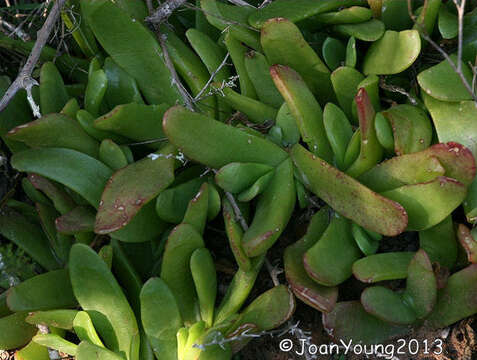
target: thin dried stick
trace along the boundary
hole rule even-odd
[[[175,69],[167,48],[167,35],[160,33],[160,24],[167,21],[168,17],[172,15],[173,11],[185,3],[186,0],[169,0],[159,6],[160,7],[145,19],[151,23],[158,37],[162,51],[164,61],[171,74],[172,86],[176,86],[180,94],[184,101],[185,106],[191,111],[195,111],[195,109],[192,97],[183,85]],[[153,10],[151,4],[148,4],[150,14]]]
[[[236,220],[239,222],[244,232],[247,231],[249,227],[244,218],[239,207],[238,206],[234,197],[230,192],[225,192],[226,196],[230,203],[233,209]],[[278,274],[280,274],[281,270],[271,264],[269,260],[265,256],[265,263],[270,276],[275,287],[281,284],[278,279]]]
[[[260,5],[258,8],[260,9],[263,8],[271,3],[274,0],[264,0]]]
[[[176,71],[171,58],[167,49],[167,43],[166,45],[167,37],[165,34],[161,34],[158,29],[156,31],[158,35],[165,63],[171,74],[172,81],[172,85],[175,85],[178,89],[184,101],[185,106],[191,111],[195,111],[194,103],[191,96],[183,85]]]
[[[184,4],[188,0],[168,0],[162,4],[150,15],[144,19],[148,22],[155,24],[160,24],[167,20],[172,14],[175,10]]]
[[[59,16],[61,8],[62,8],[66,0],[57,0],[53,5],[51,10],[45,22],[37,34],[37,39],[33,48],[24,66],[13,83],[9,87],[0,101],[0,112],[4,110],[9,103],[20,89],[25,89],[27,92],[27,96],[31,107],[35,116],[40,117],[41,116],[38,105],[34,101],[31,91],[32,87],[39,84],[30,76],[39,60],[42,49],[46,44],[53,28]]]
[[[244,218],[239,207],[238,206],[234,197],[230,192],[225,192],[226,196],[230,203],[233,209],[235,216],[236,220],[240,223],[241,226],[244,231],[247,231],[249,227]]]
[[[221,64],[218,67],[211,75],[209,79],[205,85],[196,96],[195,95],[194,102],[200,101],[199,100],[205,91],[210,85],[213,81],[218,72],[225,66],[230,55],[230,53],[227,53]]]
[[[31,39],[30,38],[29,34],[28,34],[22,30],[21,26],[15,26],[0,17],[0,27],[4,27],[7,32],[10,32],[9,36],[10,35],[12,34],[17,36],[23,41],[28,41]]]
[[[250,4],[245,1],[241,0],[229,0],[227,1],[235,5],[240,6],[246,6],[250,7],[255,8],[254,6]]]
[[[457,1],[459,0],[454,0],[454,3],[457,9],[458,17],[458,52],[457,67],[457,71],[460,72],[462,71],[462,58],[463,38],[463,20],[466,1],[467,0],[461,0],[459,5]]]
[[[472,87],[467,81],[461,69],[459,69],[458,64],[462,62],[461,56],[462,49],[460,52],[460,58],[458,53],[457,65],[453,62],[449,55],[428,35],[422,24],[417,21],[415,16],[412,12],[411,0],[407,0],[408,2],[408,9],[409,15],[418,28],[420,35],[436,49],[449,63],[454,71],[457,73],[466,89],[476,104],[477,106],[477,96],[474,92]],[[462,40],[463,24],[463,19],[459,17],[459,39]],[[459,43],[458,47],[462,48],[462,43]],[[464,2],[466,0],[461,0]]]

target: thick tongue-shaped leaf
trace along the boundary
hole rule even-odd
[[[299,142],[300,138],[300,132],[296,123],[295,119],[287,105],[285,101],[279,111],[276,118],[276,126],[281,129],[282,140],[282,144],[287,147],[295,144]]]
[[[474,120],[477,115],[477,109],[473,101],[451,102],[444,102],[433,98],[426,94],[422,95],[425,104],[431,114],[440,142],[454,141],[468,147],[473,154],[477,156],[477,124]]]
[[[346,48],[344,44],[339,40],[331,37],[327,37],[324,42],[322,46],[322,55],[324,60],[326,64],[332,72],[336,69],[344,62],[346,54]]]
[[[31,111],[27,101],[26,91],[20,90],[13,98],[8,105],[0,114],[0,136],[12,153],[28,148],[24,144],[11,141],[5,138],[5,134],[14,127],[27,123],[31,121]],[[3,95],[7,90],[11,83],[10,79],[6,76],[0,76],[0,93]]]
[[[360,23],[356,24],[346,24],[336,25],[332,27],[333,31],[345,36],[352,36],[357,39],[370,42],[375,41],[381,38],[385,30],[384,24],[380,20],[372,19],[365,22]]]
[[[467,254],[467,258],[470,263],[477,263],[477,243],[468,227],[460,223],[457,230],[457,237],[460,244]]]
[[[95,327],[108,348],[120,353],[129,360],[134,360],[138,359],[139,345],[134,340],[138,335],[138,328],[135,316],[121,288],[104,261],[88,246],[81,244],[75,244],[72,248],[70,255],[69,268],[72,286],[76,298],[83,309],[88,312],[92,319]]]
[[[477,124],[475,121],[477,114],[477,108],[473,101],[453,102],[446,102],[440,101],[422,92],[423,100],[431,115],[440,142],[454,141],[466,146],[471,151],[475,159],[477,156]],[[477,186],[477,181],[474,181],[469,191],[469,195],[464,203],[464,209],[469,222],[474,222],[477,218]]]
[[[288,14],[287,19],[283,18],[270,19],[264,26],[261,31],[261,42],[266,56],[270,64],[279,64],[290,67],[299,73],[309,88],[317,97],[319,102],[324,104],[327,101],[334,99],[334,95],[331,85],[329,70],[303,37],[298,27],[288,20]]]
[[[32,341],[22,349],[15,352],[15,360],[48,360],[50,359],[47,347],[42,346]]]
[[[98,41],[115,62],[135,79],[148,102],[152,104],[160,104],[165,102],[169,104],[175,104],[180,98],[179,92],[175,86],[171,86],[171,75],[164,62],[161,48],[151,32],[138,21],[133,21],[128,14],[113,2],[89,0],[80,2],[83,18],[91,28]]]
[[[256,325],[258,331],[264,331],[273,329],[281,325],[291,317],[295,310],[295,300],[292,292],[284,285],[279,285],[262,294],[257,298],[242,312],[237,320],[227,332],[229,333],[234,331],[243,325],[250,323]]]
[[[176,299],[169,288],[163,280],[159,278],[151,278],[144,286],[140,294],[141,304],[141,316],[144,329],[158,359],[171,360],[177,360],[177,347],[176,334],[183,324]]]
[[[62,77],[57,68],[53,62],[47,62],[41,67],[40,78],[40,106],[42,114],[58,113],[63,107],[69,99]]]
[[[305,254],[303,258],[304,267],[309,276],[318,283],[327,286],[335,286],[343,282],[352,275],[352,264],[361,257],[361,253],[352,236],[350,223],[347,219],[335,214],[326,230],[320,238]]]
[[[30,147],[36,148],[39,147],[60,147],[72,149],[84,153],[93,157],[97,157],[99,147],[97,141],[84,132],[77,122],[64,115],[58,114],[51,114],[42,117],[42,118],[14,128],[7,133],[7,138],[12,140],[24,142]]]
[[[439,263],[441,267],[445,267],[448,269],[452,269],[456,261],[458,252],[456,237],[452,220],[450,215],[440,223],[428,229],[419,232],[420,247],[427,253],[431,261]]]
[[[54,256],[50,248],[48,239],[45,236],[41,228],[37,225],[32,223],[19,213],[6,207],[2,209],[2,213],[0,216],[0,234],[12,242],[34,259],[39,264],[47,270],[52,270],[60,267],[58,261]]]
[[[384,235],[394,236],[403,232],[407,225],[407,214],[402,206],[375,193],[352,178],[341,172],[324,161],[316,157],[299,145],[295,145],[291,151],[291,156],[298,169],[302,183],[330,205],[334,210],[365,228]]]
[[[223,213],[225,228],[229,242],[230,249],[232,250],[235,259],[240,268],[245,271],[250,271],[252,266],[250,259],[245,253],[243,249],[242,244],[243,230],[237,220],[232,206],[228,200],[225,200],[223,204]]]
[[[190,269],[190,259],[192,254],[196,249],[204,247],[204,242],[201,236],[193,226],[188,224],[179,224],[171,233],[168,238],[162,262],[161,273],[161,277],[171,290],[175,297],[177,302],[183,319],[186,324],[190,324],[198,321],[197,306],[197,297],[192,276]]]
[[[196,250],[195,250],[190,259],[190,267],[199,301],[200,311],[202,320],[207,324],[207,328],[213,325],[215,302],[217,294],[217,283],[215,266],[211,253],[205,248],[201,248]]]
[[[421,88],[430,96],[442,101],[457,101],[472,100],[472,96],[465,87],[461,77],[455,72],[450,64],[447,60],[443,60],[442,62],[421,72],[417,77],[418,82]],[[472,72],[466,63],[462,63],[462,74],[468,83],[472,84]],[[451,55],[450,58],[455,64],[457,61],[457,55]]]
[[[181,150],[187,157],[214,168],[219,168],[233,162],[254,162],[276,166],[288,157],[287,153],[270,141],[224,124],[202,115],[191,112],[180,106],[175,106],[166,112],[163,122],[164,130],[169,140]]]
[[[302,301],[320,311],[327,312],[331,311],[334,307],[338,296],[338,287],[326,287],[318,284],[310,278],[305,269],[303,263],[303,257],[307,251],[321,236],[326,229],[329,219],[329,208],[323,208],[314,215],[308,227],[307,232],[304,237],[295,243],[287,247],[284,254],[284,263],[286,278],[296,296]]]
[[[437,298],[437,282],[431,262],[428,256],[424,250],[420,249],[415,255],[411,261],[408,268],[408,274],[406,282],[406,289],[403,295],[404,300],[414,311],[418,319],[422,319],[429,315],[433,309]]]
[[[352,107],[353,101],[358,91],[358,85],[363,81],[364,77],[360,72],[355,69],[351,67],[342,66],[336,69],[331,75],[331,80],[333,87],[335,93],[342,110],[345,112],[346,115],[350,120],[353,116],[352,111]]]
[[[390,121],[393,130],[394,144],[394,149],[397,155],[401,155],[421,151],[427,149],[431,143],[432,137],[432,128],[430,120],[426,113],[421,109],[419,107],[406,104],[396,105],[381,113]]]
[[[249,48],[245,46],[238,40],[229,32],[224,35],[223,43],[229,53],[233,63],[236,72],[239,77],[239,82],[241,95],[245,96],[252,99],[256,99],[256,92],[253,84],[249,76],[245,66],[245,57]],[[216,0],[212,0],[213,2],[218,3]]]
[[[428,0],[427,2],[421,9],[418,17],[414,24],[413,29],[417,29],[420,31],[424,31],[428,34],[432,34],[434,29],[440,7],[441,7],[442,0]]]
[[[114,171],[118,170],[128,165],[128,160],[124,152],[121,147],[111,140],[110,139],[106,139],[101,142],[99,150],[99,160],[104,163]]]
[[[346,50],[345,66],[355,68],[357,63],[357,58],[356,39],[352,36],[351,36],[348,41],[346,49]]]
[[[259,9],[249,17],[249,22],[253,27],[262,28],[267,21],[267,20],[278,17],[285,17],[293,22],[298,22],[318,14],[332,11],[344,7],[355,5],[362,5],[364,1],[354,0],[328,0],[316,2],[305,0],[295,0],[292,5],[286,0],[277,0],[262,8]]]
[[[247,299],[254,285],[257,276],[263,264],[264,256],[262,256],[252,259],[252,266],[250,270],[246,271],[240,268],[236,272],[229,286],[225,295],[216,312],[216,316],[214,322],[215,325],[219,324],[228,319],[239,311],[242,306]]]
[[[361,141],[360,152],[358,157],[350,167],[346,171],[346,173],[353,177],[357,177],[374,166],[381,160],[383,153],[383,149],[377,139],[374,123],[375,119],[375,112],[365,88],[360,88],[355,98],[358,112],[358,116],[360,128]]]
[[[29,311],[48,310],[60,308],[71,308],[76,306],[77,302],[74,296],[67,270],[62,269],[45,273],[31,278],[10,289],[7,298],[7,304],[10,310],[17,312],[24,311]]]
[[[156,153],[150,154],[145,158],[115,172],[108,182],[102,194],[99,208],[96,217],[95,228],[95,232],[99,234],[106,234],[124,227],[131,221],[142,207],[156,196],[173,182],[174,178],[175,148],[170,145],[168,145]]]
[[[381,234],[378,238],[373,238],[368,232],[357,224],[353,223],[351,228],[353,237],[355,241],[362,253],[366,256],[368,256],[376,253],[379,247]]]
[[[25,322],[25,319],[28,314],[27,312],[20,312],[0,318],[0,333],[3,335],[0,339],[0,348],[4,350],[8,350],[17,348],[26,345],[37,332],[37,328]]]
[[[466,317],[474,315],[477,311],[477,264],[473,264],[449,277],[446,287],[438,292],[438,296],[437,303],[433,311],[426,321],[426,325],[435,328],[445,327]]]
[[[171,187],[160,193],[156,200],[156,204],[155,204],[157,215],[164,221],[177,224],[181,223],[186,212],[187,207],[189,203],[197,193],[204,182],[204,179],[197,177],[189,181],[184,182],[176,186]]]
[[[270,65],[266,57],[260,53],[252,50],[245,55],[245,66],[250,79],[253,84],[257,94],[258,99],[262,102],[275,108],[279,108],[283,103],[283,98],[275,86],[270,74]]]
[[[200,188],[198,192],[193,199],[191,199],[186,210],[182,223],[190,224],[201,234],[203,234],[206,225],[208,212],[209,200],[209,189],[212,187],[205,181]]]
[[[77,345],[71,342],[66,340],[57,334],[38,334],[32,338],[32,341],[36,343],[58,351],[62,353],[67,354],[72,356],[76,355]]]
[[[389,289],[382,286],[376,286],[365,289],[361,295],[361,302],[366,311],[377,318],[392,324],[405,325],[411,324],[415,322],[417,318],[413,309],[403,301],[402,297],[398,294]]]
[[[327,103],[324,109],[323,116],[324,129],[325,128],[327,137],[334,154],[334,160],[339,170],[344,170],[344,159],[347,148],[353,134],[351,126],[345,114],[339,107],[332,103]]]
[[[135,79],[124,70],[116,64],[112,58],[109,57],[104,60],[104,69],[107,79],[108,84],[105,95],[105,100],[109,107],[113,109],[116,105],[135,103],[144,104],[142,97]]]
[[[387,280],[403,279],[407,277],[407,271],[409,264],[415,253],[411,252],[391,252],[389,253],[383,253],[371,255],[361,259],[355,262],[352,269],[354,276],[359,280],[366,283],[372,283]]]
[[[450,142],[445,144],[436,144],[420,152],[394,157],[379,164],[359,177],[360,182],[368,186],[375,191],[380,192],[390,190],[401,186],[431,181],[437,177],[445,175],[448,177],[456,179],[465,185],[470,185],[475,177],[475,162],[471,152],[466,148],[459,144]]]
[[[116,106],[112,111],[98,118],[94,122],[94,127],[101,130],[108,131],[124,136],[136,141],[145,142],[156,140],[158,142],[151,142],[148,146],[155,148],[162,146],[162,142],[165,138],[162,126],[161,119],[169,106],[165,104],[157,105],[149,105],[130,103]]]
[[[372,11],[367,8],[359,6],[350,6],[352,7],[342,9],[338,11],[322,13],[314,16],[314,20],[321,23],[328,24],[344,24],[361,23],[370,20],[372,16]]]
[[[86,311],[79,311],[74,318],[73,322],[73,326],[75,333],[81,341],[88,341],[93,344],[98,346],[105,347],[104,346],[95,329],[91,318]]]
[[[115,133],[98,129],[94,127],[95,115],[92,114],[85,110],[82,109],[76,112],[76,118],[78,122],[84,131],[90,136],[98,141],[102,141],[106,139],[110,139],[119,144],[126,144],[131,141],[120,135],[116,135]]]
[[[264,164],[256,163],[230,163],[223,167],[216,173],[215,180],[220,187],[226,191],[233,193],[239,193],[245,190],[255,182],[260,177],[273,170],[273,167]]]
[[[243,237],[243,247],[246,253],[250,257],[256,257],[266,252],[275,242],[284,230],[290,218],[295,206],[296,196],[293,174],[293,165],[291,159],[287,159],[275,168],[275,173],[268,186],[260,198],[257,205],[253,221],[250,227],[245,233]]]
[[[69,235],[86,232],[91,232],[94,230],[95,212],[91,208],[84,206],[78,206],[69,212],[57,218],[55,222],[56,229],[59,233]]]
[[[253,12],[253,8],[246,6],[234,6],[214,0],[201,0],[200,4],[210,24],[222,31],[228,32],[241,42],[256,50],[260,50],[259,38],[257,32],[248,26],[248,18]]]
[[[58,328],[61,329],[69,330],[73,329],[73,322],[78,312],[77,310],[51,310],[47,311],[39,311],[30,313],[25,320],[28,323],[34,325],[40,325]]]
[[[412,185],[406,185],[380,193],[384,196],[400,203],[405,209],[409,217],[408,230],[424,230],[433,226],[441,222],[459,206],[465,198],[467,194],[467,186],[454,179],[443,176],[439,176],[433,180],[425,183],[420,183]]]
[[[165,223],[159,219],[155,211],[154,202],[151,201],[142,207],[126,226],[110,233],[110,237],[129,243],[138,243],[157,239],[167,227]]]
[[[409,331],[408,327],[395,325],[383,321],[366,312],[359,301],[349,301],[347,302],[339,302],[332,312],[323,314],[323,326],[330,336],[337,341],[342,340],[346,342],[352,341],[353,343],[372,344],[378,344],[390,338],[405,334]]]
[[[475,57],[477,54],[477,38],[476,34],[477,22],[477,12],[474,8],[474,10],[467,14],[464,18],[464,22],[465,24],[463,34],[463,61],[468,62],[475,61]]]
[[[345,169],[351,166],[353,163],[358,157],[360,152],[361,142],[361,138],[360,129],[358,128],[353,134],[349,142],[345,153],[344,162],[344,167]]]
[[[392,0],[378,0],[383,3],[381,8],[382,12],[380,18],[385,24],[387,29],[392,30],[398,31],[407,29],[411,28],[412,24],[412,20],[409,14],[408,4],[406,1]]]
[[[95,117],[100,116],[100,110],[107,87],[107,78],[105,72],[101,69],[99,69],[94,71],[90,72],[87,85],[85,92],[84,105],[85,110]]]
[[[383,37],[372,44],[365,55],[363,66],[363,70],[364,74],[388,75],[400,73],[408,68],[412,65],[419,55],[421,50],[421,39],[417,30],[407,30],[399,32],[389,30],[384,33]]]
[[[58,182],[72,189],[84,198],[93,206],[98,208],[102,192],[112,172],[107,166],[95,159],[89,156],[74,150],[62,148],[43,148],[37,149],[26,150],[12,156],[11,161],[12,167],[20,171],[31,172],[41,175]]]
[[[385,321],[396,324],[413,324],[416,320],[425,318],[432,310],[436,302],[437,288],[436,276],[434,274],[432,265],[425,251],[419,250],[415,255],[409,264],[405,293],[399,294],[385,287],[379,286],[368,288],[361,294],[361,301],[366,311],[375,316]]]
[[[222,89],[223,96],[222,100],[226,102],[232,109],[239,111],[247,116],[249,121],[258,124],[264,124],[273,122],[277,114],[277,110],[274,108],[262,102],[240,94],[230,88],[226,87]],[[221,88],[222,84],[217,84],[216,88]]]
[[[446,6],[441,6],[439,10],[438,21],[438,28],[441,35],[444,39],[452,39],[458,35],[458,19],[457,14],[452,13]]]
[[[87,360],[91,359],[104,360],[120,360],[124,358],[103,347],[98,346],[90,343],[86,341],[82,341],[79,345],[76,352],[76,360]]]
[[[274,172],[269,172],[258,179],[253,183],[251,187],[242,192],[238,195],[237,199],[242,202],[246,202],[250,201],[260,194],[265,191],[268,186],[270,182],[274,177]]]
[[[278,65],[274,65],[270,70],[273,81],[285,100],[291,113],[294,117],[301,134],[303,141],[307,144],[310,151],[331,163],[332,157],[332,151],[326,135],[323,123],[323,114],[320,106],[299,74],[289,67]]]

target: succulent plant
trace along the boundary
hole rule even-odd
[[[472,227],[477,220],[476,146],[477,142],[475,91],[471,87],[477,49],[475,31],[477,9],[469,9],[461,20],[451,2],[425,0],[422,8],[399,1],[373,0],[274,0],[264,7],[242,6],[216,0],[203,0],[184,5],[197,11],[169,13],[170,24],[150,20],[145,1],[69,0],[66,6],[81,13],[81,25],[65,10],[61,18],[72,34],[77,54],[56,56],[53,48],[43,47],[38,85],[30,95],[21,90],[0,114],[0,136],[11,153],[10,166],[26,175],[20,183],[27,202],[5,197],[0,210],[0,234],[12,243],[4,255],[0,246],[0,277],[5,255],[21,282],[0,295],[0,349],[17,349],[17,359],[48,360],[48,347],[79,359],[176,360],[232,359],[252,338],[283,325],[295,312],[295,297],[322,313],[323,326],[333,338],[373,344],[404,334],[417,327],[442,328],[477,313],[477,235]],[[283,256],[286,284],[276,284],[250,302],[252,290],[267,254],[298,214],[311,214],[305,235],[287,244]],[[208,242],[207,223],[220,225],[238,269],[220,300],[213,248]],[[435,39],[462,39],[457,52],[437,63],[425,64],[423,56]],[[390,239],[415,233],[420,241],[407,251],[383,250]],[[353,301],[337,301],[349,278],[370,285]],[[27,55],[33,44],[0,35],[0,47]],[[0,93],[6,92],[11,79],[1,76]],[[40,118],[33,119],[30,104],[39,104]],[[29,257],[38,265],[39,273],[34,273]],[[463,33],[458,33],[459,20],[464,22]]]

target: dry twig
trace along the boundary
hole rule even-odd
[[[39,84],[31,76],[34,69],[39,60],[43,48],[46,44],[58,18],[62,7],[64,6],[65,0],[57,0],[53,5],[49,14],[44,24],[38,32],[35,44],[23,68],[22,68],[14,82],[9,87],[0,101],[0,112],[4,110],[9,103],[20,89],[26,89],[28,100],[35,116],[40,117],[41,116],[38,105],[34,101],[31,91],[32,87]]]
[[[416,16],[413,14],[411,0],[407,0],[408,4],[408,9],[409,15],[417,27],[421,36],[428,42],[448,61],[452,68],[458,75],[466,89],[469,93],[477,106],[477,94],[475,93],[471,84],[469,84],[462,71],[462,52],[463,30],[463,17],[466,0],[461,0],[459,5],[457,4],[457,0],[454,0],[455,5],[456,4],[458,12],[458,26],[459,30],[458,39],[458,46],[457,65],[450,57],[430,36],[427,32],[423,25],[417,21]]]

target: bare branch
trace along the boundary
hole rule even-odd
[[[457,9],[458,17],[458,46],[457,67],[457,71],[460,72],[462,71],[462,59],[463,37],[463,22],[466,0],[460,0],[460,5],[458,4],[458,0],[454,0],[454,3]]]
[[[259,6],[258,8],[260,9],[263,8],[271,3],[274,0],[264,0]]]
[[[226,196],[230,203],[233,209],[235,216],[236,219],[240,224],[243,230],[246,231],[248,230],[248,225],[245,220],[243,216],[239,207],[238,206],[234,197],[230,192],[225,192]]]
[[[146,17],[145,21],[155,24],[160,24],[167,20],[172,14],[175,10],[184,4],[188,0],[168,0],[159,6],[150,16]]]
[[[243,0],[226,0],[229,2],[235,5],[240,6],[246,6],[250,7],[255,8],[254,6],[250,4]]]
[[[230,53],[227,53],[221,64],[218,67],[211,75],[209,79],[205,85],[197,95],[195,96],[194,101],[195,102],[199,101],[199,100],[205,91],[210,85],[213,81],[218,72],[225,66],[230,55]]]
[[[452,68],[458,75],[466,89],[471,96],[475,103],[477,104],[477,96],[474,92],[472,86],[468,82],[463,73],[461,69],[459,71],[458,65],[455,64],[450,57],[427,33],[423,25],[416,21],[416,18],[412,12],[411,0],[407,0],[408,2],[408,7],[409,15],[414,22],[418,28],[420,35],[428,42],[448,61]],[[462,59],[458,57],[458,64],[462,62]],[[459,32],[462,32],[463,29],[459,27]],[[462,34],[459,34],[459,38],[460,38]],[[466,0],[461,0],[464,2]]]
[[[15,26],[0,17],[0,27],[6,28],[4,29],[11,34],[18,36],[22,41],[27,41],[31,40],[29,34],[28,34],[22,30],[21,25],[17,26]]]
[[[45,22],[37,34],[37,39],[33,48],[24,66],[13,83],[9,87],[0,101],[0,112],[4,110],[9,103],[20,89],[26,89],[28,94],[29,92],[31,96],[31,90],[32,86],[37,85],[36,81],[31,78],[31,75],[35,67],[39,60],[42,49],[46,44],[53,28],[59,16],[61,8],[62,8],[66,0],[57,0],[53,5],[51,10]],[[38,110],[36,105],[34,109],[32,106],[33,111]],[[30,104],[32,104],[33,98],[32,96],[31,99]],[[34,116],[38,116],[39,112],[35,111],[38,113]]]
[[[165,63],[171,74],[172,81],[171,85],[175,85],[178,89],[184,101],[185,106],[191,111],[195,111],[193,100],[191,96],[183,85],[176,71],[171,58],[168,51],[166,42],[167,40],[167,36],[157,31]]]

